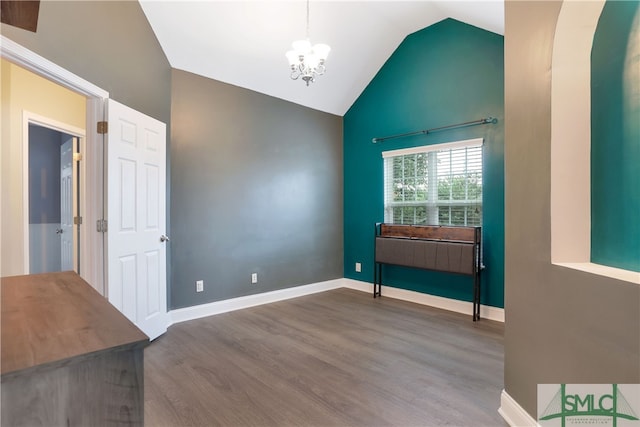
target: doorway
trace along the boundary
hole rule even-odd
[[[82,160],[76,163],[81,178],[77,184],[80,195],[79,202],[82,224],[79,224],[81,231],[76,253],[81,255],[74,261],[80,265],[80,275],[100,293],[106,296],[106,288],[104,284],[104,234],[95,226],[104,218],[103,203],[103,136],[98,133],[96,123],[104,119],[104,99],[108,97],[108,93],[1,35],[0,49],[3,90],[2,142],[0,175],[3,184],[1,201],[2,207],[0,214],[0,270],[2,276],[30,274],[28,164],[28,127],[30,123],[39,125],[78,137],[79,151],[82,155]]]
[[[79,252],[80,226],[80,199],[79,188],[80,178],[77,162],[79,158],[79,137],[71,134],[34,123],[28,123],[28,205],[29,273],[34,274],[73,270],[80,274]]]
[[[166,249],[168,238],[165,234],[166,157],[166,125],[154,119],[109,99],[109,93],[0,35],[0,53],[3,59],[3,69],[15,65],[17,69],[22,66],[55,86],[85,97],[86,129],[74,131],[31,112],[28,105],[15,105],[15,117],[22,115],[22,129],[15,132],[20,138],[7,138],[18,149],[5,151],[4,139],[2,154],[3,165],[13,158],[16,168],[1,168],[1,176],[18,181],[20,185],[12,186],[6,196],[2,194],[3,209],[0,215],[2,260],[12,241],[22,241],[24,251],[14,251],[16,261],[10,264],[11,272],[17,269],[18,260],[23,262],[25,272],[29,272],[29,245],[28,138],[28,125],[33,123],[77,137],[82,159],[77,166],[82,179],[77,182],[81,196],[77,201],[80,211],[79,219],[82,230],[78,250],[81,275],[85,280],[129,317],[151,338],[161,335],[170,323],[166,305]],[[108,148],[116,145],[111,138],[119,138],[125,154],[106,160],[116,152]],[[10,239],[5,231],[12,223],[18,239]],[[139,151],[151,157],[132,158],[126,157]],[[114,237],[119,234],[127,238],[127,242],[116,242]],[[23,92],[30,95],[38,92],[27,86]],[[11,96],[20,89],[11,82]],[[9,173],[14,169],[21,178],[16,179]],[[24,227],[14,227],[20,220],[22,215]],[[15,210],[5,209],[5,199]],[[124,228],[133,229],[137,233],[128,233]],[[127,294],[118,292],[125,286]],[[21,192],[24,199],[14,197]],[[0,267],[4,270],[4,261]]]

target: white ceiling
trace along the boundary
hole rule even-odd
[[[319,110],[339,115],[344,114],[407,35],[449,17],[500,34],[504,33],[504,0],[430,1],[342,1],[310,0],[310,39],[312,43],[327,43],[332,49],[326,62],[327,72],[307,88],[302,80],[291,81],[285,53],[294,40],[305,38],[306,28],[306,2],[302,0],[274,1],[270,0],[252,1],[239,0],[225,1],[140,0],[141,5],[172,67],[259,92]]]

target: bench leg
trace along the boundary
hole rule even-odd
[[[474,284],[473,307],[473,322],[480,320],[480,273],[478,272],[474,278]]]
[[[374,266],[374,277],[373,296],[374,298],[379,297],[381,297],[381,290],[382,282],[381,284],[382,278],[381,280],[382,274],[382,265],[379,263],[375,263]]]

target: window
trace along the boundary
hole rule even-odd
[[[471,226],[482,225],[482,139],[469,140],[383,152],[384,164],[385,222],[399,224],[456,225]]]

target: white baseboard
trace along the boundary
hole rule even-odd
[[[370,293],[374,287],[371,283],[344,278],[333,280],[283,289],[279,290],[235,298],[173,310],[169,312],[171,322],[169,326],[173,324],[227,312],[256,306],[343,287]],[[465,314],[472,314],[472,303],[386,286],[383,289],[383,296],[425,305]],[[481,305],[480,312],[482,318],[496,321],[504,322],[504,309],[490,306]]]
[[[294,287],[273,291],[245,296],[204,304],[169,311],[171,321],[170,325],[173,324],[205,317],[213,315],[256,306],[297,297],[343,287],[343,279],[337,279],[328,281]]]
[[[383,296],[402,300],[456,312],[471,315],[473,311],[473,304],[469,302],[451,299],[393,287],[389,286],[383,286],[382,293]],[[502,322],[505,320],[504,309],[491,306],[481,305],[480,310],[481,318]],[[373,284],[371,283],[345,278],[342,283],[344,287],[371,293],[373,292]]]
[[[498,412],[511,427],[540,427],[536,420],[529,415],[505,390],[502,390],[501,397],[501,405]]]

